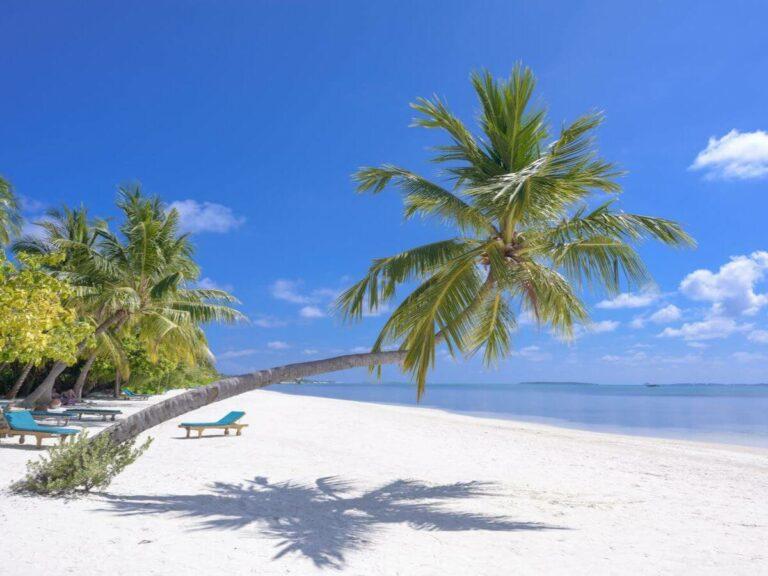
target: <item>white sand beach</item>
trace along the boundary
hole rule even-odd
[[[735,447],[593,433],[456,415],[438,411],[285,395],[264,390],[223,401],[186,416],[186,420],[217,419],[229,410],[244,409],[249,426],[242,437],[213,437],[186,440],[174,420],[150,431],[155,440],[148,452],[103,493],[70,500],[19,497],[4,491],[0,500],[0,529],[4,534],[1,573],[6,576],[82,574],[86,575],[343,574],[368,575],[648,574],[768,574],[768,451]],[[40,452],[5,438],[0,444],[0,483],[4,487],[23,474],[26,461]],[[132,412],[147,403],[103,401]]]

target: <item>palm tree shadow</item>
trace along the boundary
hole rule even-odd
[[[112,510],[121,515],[174,513],[182,517],[200,519],[199,530],[234,530],[258,523],[263,534],[278,540],[275,560],[292,553],[311,559],[317,567],[341,569],[345,562],[345,554],[370,544],[377,530],[385,524],[407,524],[415,529],[435,531],[466,531],[471,530],[506,531],[563,529],[541,523],[512,521],[507,517],[449,510],[444,505],[448,502],[491,494],[492,484],[476,481],[434,486],[411,480],[397,480],[358,496],[350,495],[352,485],[336,477],[318,478],[312,486],[289,482],[271,483],[262,476],[244,484],[214,483],[209,493],[181,495],[137,496],[116,496],[104,494]]]

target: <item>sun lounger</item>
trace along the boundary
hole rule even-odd
[[[203,430],[210,429],[223,429],[225,435],[229,435],[230,429],[235,430],[237,436],[241,435],[242,428],[246,427],[249,425],[236,422],[245,415],[245,412],[237,411],[232,411],[218,421],[214,422],[182,423],[178,427],[186,429],[186,437],[189,438],[192,430],[197,431],[197,438],[201,438]]]
[[[56,426],[65,426],[69,423],[70,416],[64,412],[60,412],[44,410],[32,410],[31,413],[34,419],[56,419]]]
[[[107,421],[108,418],[114,421],[117,415],[123,414],[121,410],[113,409],[89,408],[69,408],[65,410],[65,414],[66,414],[72,417],[77,417],[78,420],[82,420],[84,415],[101,416],[103,421]]]
[[[137,394],[128,389],[124,388],[121,392],[123,396],[130,400],[144,400],[148,399],[149,395],[141,394]]]
[[[19,444],[23,444],[26,436],[35,436],[37,447],[41,447],[43,438],[59,438],[62,445],[68,437],[74,437],[79,431],[75,429],[39,425],[34,419],[30,411],[25,410],[23,411],[12,411],[3,413],[7,427],[0,431],[0,436],[20,436]]]

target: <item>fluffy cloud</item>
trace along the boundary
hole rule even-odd
[[[680,291],[688,297],[694,300],[712,303],[714,313],[734,316],[742,314],[753,315],[768,302],[768,295],[755,293],[755,285],[763,279],[768,269],[768,252],[757,251],[748,256],[733,257],[729,263],[722,265],[717,273],[704,269],[696,270],[688,275],[680,284]]]
[[[325,313],[319,307],[315,306],[303,306],[299,312],[301,317],[306,318],[321,318],[325,316]]]
[[[273,328],[285,326],[287,323],[279,319],[269,316],[262,316],[252,321],[254,325],[258,326],[262,328]]]
[[[748,335],[748,339],[751,341],[762,344],[768,344],[768,330],[754,330]]]
[[[606,320],[602,321],[594,322],[586,327],[586,331],[592,333],[597,334],[601,333],[612,332],[616,330],[620,324],[618,321],[610,320]]]
[[[630,327],[638,329],[643,328],[649,322],[656,324],[665,324],[673,322],[680,319],[682,316],[682,310],[673,304],[670,304],[659,309],[655,312],[649,315],[636,316],[630,323]]]
[[[523,347],[518,350],[511,353],[511,355],[520,357],[528,361],[535,362],[542,362],[551,359],[551,355],[549,352],[543,351],[539,346],[533,345]]]
[[[297,304],[307,304],[311,302],[310,297],[304,295],[299,292],[299,287],[301,282],[283,279],[279,279],[274,282],[271,287],[271,293],[274,298]]]
[[[179,215],[180,226],[185,232],[196,233],[204,232],[225,233],[240,226],[245,222],[244,218],[235,216],[231,209],[223,205],[209,202],[200,202],[190,199],[173,202],[168,206],[168,210],[175,209]]]
[[[673,328],[669,327],[663,330],[659,335],[661,337],[678,337],[688,341],[695,341],[717,339],[727,337],[735,333],[747,331],[751,330],[751,325],[747,324],[740,324],[731,318],[717,316],[713,316],[702,321],[683,324],[680,328]]]
[[[768,359],[768,356],[762,353],[757,353],[749,352],[739,351],[732,354],[732,358],[740,362],[763,362]]]
[[[768,133],[760,130],[742,133],[736,130],[732,130],[724,136],[720,138],[711,137],[706,148],[699,153],[691,166],[692,170],[704,170],[709,178],[738,179],[758,178],[768,174]]]
[[[614,298],[609,300],[603,300],[596,305],[597,308],[606,309],[639,308],[649,306],[658,300],[660,296],[658,292],[654,290],[645,290],[638,293],[629,292],[620,294]]]
[[[233,292],[233,286],[229,284],[223,284],[219,283],[208,277],[204,277],[198,281],[196,285],[198,288],[208,290],[223,290],[229,292]]]
[[[283,341],[271,341],[267,343],[267,347],[271,350],[285,350],[291,347],[290,346],[289,344]]]
[[[257,349],[242,349],[240,350],[235,350],[227,351],[217,355],[217,359],[230,359],[244,357],[259,353]]]

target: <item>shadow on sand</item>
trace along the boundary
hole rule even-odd
[[[467,531],[474,530],[497,531],[544,530],[563,528],[539,523],[513,521],[505,517],[449,510],[443,505],[448,502],[492,494],[492,484],[477,481],[433,486],[410,480],[398,480],[358,495],[352,495],[353,488],[349,483],[334,477],[318,478],[313,485],[290,483],[270,483],[265,477],[258,477],[243,484],[215,483],[209,493],[185,495],[131,496],[104,495],[113,510],[122,515],[171,514],[200,520],[199,530],[235,530],[257,523],[265,535],[278,540],[275,560],[293,552],[309,559],[318,567],[342,568],[345,562],[345,554],[370,544],[378,528],[386,524],[406,524],[415,529],[435,531]]]

